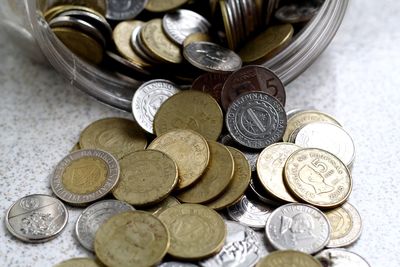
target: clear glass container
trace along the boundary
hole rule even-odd
[[[0,0],[0,10],[1,14],[0,23],[15,45],[21,46],[21,50],[36,61],[45,62],[44,58],[74,86],[100,101],[111,106],[127,111],[131,111],[131,100],[136,89],[141,82],[131,79],[124,79],[114,74],[99,69],[78,58],[65,47],[54,35],[43,17],[42,12],[46,0]],[[348,0],[326,0],[316,16],[299,32],[288,46],[273,58],[267,61],[263,65],[273,70],[282,80],[284,84],[288,84],[310,66],[313,62],[324,50],[332,40],[342,21],[348,4]]]

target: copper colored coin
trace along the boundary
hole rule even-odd
[[[235,98],[244,92],[255,91],[262,91],[278,99],[280,103],[284,106],[286,99],[286,95],[284,86],[281,81],[273,72],[266,68],[261,66],[250,65],[242,68],[236,71],[230,75],[224,84],[221,93],[221,98],[222,106],[226,111]]]
[[[192,89],[195,90],[202,91],[209,94],[215,99],[216,99],[219,104],[221,104],[221,94],[222,88],[225,82],[230,75],[231,74],[215,73],[205,73],[197,78],[193,83],[192,85]]]

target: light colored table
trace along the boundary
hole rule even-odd
[[[400,121],[397,117],[400,113],[400,35],[399,24],[400,4],[397,0],[379,1],[352,0],[343,25],[334,41],[313,66],[287,87],[287,108],[314,107],[334,115],[352,135],[356,143],[357,155],[353,171],[354,187],[350,202],[357,207],[363,218],[364,227],[361,239],[349,249],[363,255],[373,267],[386,266],[400,266],[399,253],[400,244],[399,209],[400,135]],[[129,116],[98,103],[70,86],[53,70],[30,62],[8,43],[2,32],[0,38],[0,218],[2,225],[0,229],[0,266],[51,266],[58,262],[73,257],[91,255],[76,242],[73,230],[80,209],[70,208],[70,219],[66,229],[58,238],[43,244],[25,244],[10,236],[4,225],[4,213],[11,204],[24,195],[36,193],[50,194],[49,177],[58,161],[65,156],[77,141],[80,131],[88,124],[97,119],[109,116]]]

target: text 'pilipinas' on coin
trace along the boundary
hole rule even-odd
[[[289,250],[283,251],[277,251],[273,252],[259,261],[255,267],[287,267],[291,266],[300,267],[323,267],[319,261],[315,259],[310,255],[299,251]]]

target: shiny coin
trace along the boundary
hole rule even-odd
[[[292,203],[280,207],[273,212],[269,217],[265,227],[266,234],[267,238],[273,247],[279,250],[284,250],[291,249],[300,251],[305,253],[312,254],[317,252],[324,248],[325,245],[328,244],[330,237],[330,227],[328,219],[326,217],[321,211],[314,207],[309,205],[297,203]]]
[[[226,221],[227,231],[227,235],[224,246],[220,252],[216,255],[206,260],[199,262],[200,266],[205,267],[223,266],[226,267],[232,266],[239,267],[243,267],[254,266],[258,261],[261,256],[261,246],[263,246],[258,239],[254,231],[250,228],[242,225],[236,222]]]
[[[106,51],[106,60],[108,60],[103,63],[105,64],[109,64],[113,69],[113,70],[117,71],[117,75],[120,77],[124,77],[126,80],[127,75],[129,77],[139,77],[136,79],[141,80],[147,78],[147,77],[140,74],[148,75],[146,76],[151,75],[151,72],[147,69],[135,63],[131,60],[122,57],[117,54],[110,51]],[[137,84],[138,82],[139,81],[133,80],[128,80],[132,83]],[[123,75],[124,73],[126,76],[124,76]]]
[[[5,224],[10,233],[17,238],[25,242],[36,243],[49,241],[59,235],[66,225],[68,220],[68,212],[62,202],[55,198],[45,195],[35,194],[23,197],[13,204],[8,210],[5,217]]]
[[[275,98],[263,92],[248,92],[242,94],[232,102],[227,111],[226,118],[226,125],[230,134],[235,140],[235,141],[244,146],[255,149],[260,149],[277,142],[282,138],[286,128],[286,113],[280,102]]]
[[[170,236],[167,227],[156,217],[144,211],[130,211],[115,215],[101,225],[96,234],[95,241],[95,251],[98,258],[106,265],[111,267],[152,266],[160,262],[165,255],[170,245]]]
[[[199,267],[198,265],[190,263],[179,262],[173,261],[175,262],[164,262],[161,264],[157,266],[159,267]]]
[[[162,104],[155,116],[154,121],[154,130],[157,136],[174,129],[190,129],[196,131],[209,140],[217,140],[217,139],[221,133],[223,124],[223,114],[221,109],[217,102],[208,94],[193,90],[187,90],[174,95]]]
[[[94,9],[81,5],[71,5],[71,3],[64,5],[58,5],[50,8],[45,11],[43,16],[48,22],[61,14],[70,11],[82,11],[91,13],[99,17],[103,17],[104,19],[104,13]],[[105,7],[105,0],[103,0],[104,5]]]
[[[200,41],[191,43],[184,47],[183,54],[186,60],[194,66],[202,70],[209,72],[215,72],[219,73],[230,72],[237,70],[242,66],[242,62],[239,56],[234,52],[217,44],[209,42]]]
[[[75,228],[75,232],[78,240],[82,246],[91,251],[94,251],[94,241],[96,232],[100,226],[104,223],[110,218],[115,215],[127,211],[131,211],[135,209],[128,204],[124,202],[110,199],[97,202],[91,205],[84,210],[78,218],[76,222]]]
[[[49,7],[53,8],[54,3],[58,6],[54,6],[54,8],[61,7],[59,8],[74,7],[83,7],[89,9],[94,11],[92,12],[97,12],[105,16],[107,7],[106,2],[106,0],[57,0],[55,1],[45,1],[47,2],[46,6]],[[42,2],[44,1],[39,1]]]
[[[147,10],[151,12],[165,12],[169,11],[174,10],[186,3],[189,0],[148,0],[148,1],[145,7],[146,9]]]
[[[260,201],[265,204],[270,205],[274,207],[277,207],[282,205],[282,203],[277,201],[277,200],[272,198],[269,193],[267,193],[263,186],[257,177],[252,177],[254,178],[251,178],[249,186],[250,191],[248,191]]]
[[[148,149],[155,149],[163,152],[170,156],[174,160],[177,165],[179,178],[177,188],[180,189],[186,188],[198,180],[208,166],[210,153],[207,141],[199,134],[193,131],[189,130],[177,129],[179,130],[174,130],[162,135],[157,138],[149,145]]]
[[[223,23],[225,30],[226,37],[228,46],[230,49],[234,50],[236,46],[236,42],[234,38],[234,32],[232,28],[231,21],[231,15],[229,11],[228,13],[227,1],[219,0],[219,4],[221,12],[222,20],[223,18]]]
[[[324,267],[371,267],[366,260],[357,254],[353,252],[348,251],[341,249],[326,249],[315,255],[315,258],[321,262]]]
[[[212,40],[211,36],[205,33],[200,32],[196,32],[189,35],[184,39],[183,43],[183,47],[184,47],[191,43],[196,42],[204,41],[207,42],[212,42]]]
[[[176,206],[181,204],[176,198],[172,196],[168,196],[167,198],[156,204],[145,208],[144,210],[151,213],[155,216],[157,216],[170,207]]]
[[[352,179],[348,169],[336,156],[324,150],[312,148],[305,148],[295,151],[288,159],[284,168],[284,175],[287,188],[298,198],[312,205],[323,208],[332,208],[340,205],[346,201],[350,194],[352,189]]]
[[[152,57],[153,55],[149,51],[146,46],[144,46],[143,42],[141,39],[140,34],[142,27],[145,24],[140,24],[142,25],[139,25],[134,28],[133,29],[131,37],[131,47],[136,54],[146,62],[154,65],[161,64],[162,62]]]
[[[288,120],[296,114],[304,111],[307,111],[307,109],[296,108],[288,111],[287,112],[287,116]]]
[[[227,148],[223,145],[214,141],[208,141],[210,153],[210,160],[208,165],[203,174],[193,186],[178,193],[176,196],[181,202],[192,203],[203,203],[215,199],[225,190],[232,180],[235,166],[233,157]]]
[[[139,206],[150,205],[159,202],[169,195],[169,194],[175,187],[178,181],[178,168],[174,161],[166,154],[160,151],[154,150],[143,150],[134,152],[126,156],[119,161],[121,172],[119,183],[117,185],[113,190],[113,194],[116,199],[124,201],[130,204]]]
[[[296,267],[323,267],[320,262],[309,255],[299,251],[287,250],[285,251],[276,251],[271,253],[267,256],[260,260],[256,267],[287,267],[291,266]]]
[[[273,210],[265,205],[249,199],[244,195],[239,202],[232,206],[228,207],[227,211],[229,216],[234,220],[244,225],[251,227],[260,229],[264,228],[267,220]]]
[[[106,0],[107,4],[107,7],[106,18],[112,20],[127,20],[135,18],[139,13],[141,13],[144,8],[146,4],[147,0]]]
[[[103,197],[112,190],[119,180],[120,170],[117,160],[109,153],[104,151],[92,149],[83,149],[70,154],[60,161],[56,167],[54,174],[50,181],[52,190],[57,197],[64,201],[74,205],[84,205],[97,200]]]
[[[281,201],[288,202],[297,202],[290,194],[287,190],[284,183],[283,172],[284,166],[288,157],[294,152],[301,148],[296,145],[289,143],[277,143],[267,147],[263,150],[258,158],[257,165],[257,173],[260,181],[265,189],[270,194]]]
[[[89,258],[73,258],[59,263],[54,266],[55,267],[104,267],[104,265],[102,263],[95,259]]]
[[[362,221],[360,215],[356,209],[350,204],[347,202],[339,207],[335,209],[324,212],[330,222],[331,228],[331,236],[330,241],[327,246],[332,248],[335,247],[342,247],[350,245],[356,241],[360,237],[362,229]]]
[[[275,13],[275,18],[285,23],[297,23],[309,21],[311,19],[317,14],[318,10],[318,8],[310,5],[306,5],[302,6],[298,5],[287,5],[279,8]]]
[[[205,73],[198,77],[193,83],[191,87],[191,89],[195,90],[202,91],[209,94],[215,99],[216,99],[219,104],[221,104],[221,94],[222,88],[226,80],[229,76],[231,74],[215,73]]]
[[[145,148],[147,144],[147,140],[145,134],[139,126],[133,121],[121,118],[105,118],[94,122],[85,128],[81,134],[79,142],[82,149],[99,149],[107,151],[114,155],[118,159],[120,159],[126,155],[135,151],[140,150]]]
[[[226,226],[221,216],[213,210],[201,205],[195,204],[184,204],[172,207],[166,210],[159,215],[160,220],[166,224],[171,236],[171,243],[168,252],[172,257],[188,260],[196,260],[205,258],[219,252],[223,246],[226,236]]]

